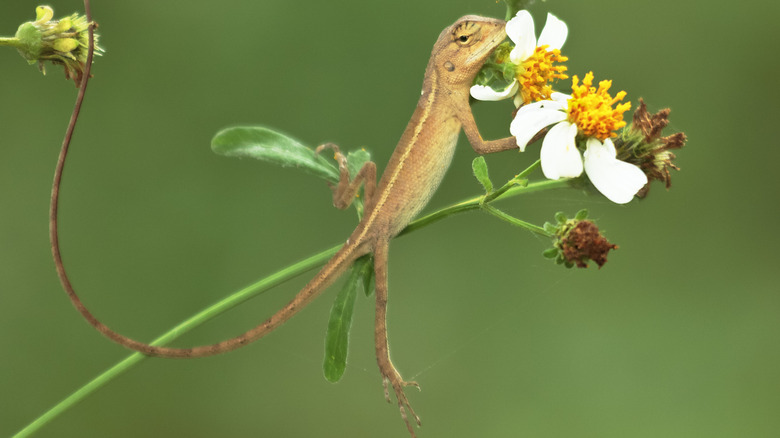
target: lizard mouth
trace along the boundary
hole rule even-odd
[[[505,24],[503,21],[499,27],[491,31],[486,44],[479,50],[471,54],[467,61],[470,64],[475,61],[479,60],[480,61],[484,60],[500,43],[506,39]]]

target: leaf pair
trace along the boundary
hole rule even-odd
[[[231,127],[223,130],[216,134],[211,145],[213,151],[218,154],[230,157],[253,158],[283,167],[292,167],[321,178],[332,184],[339,182],[339,171],[330,161],[296,140],[278,132],[264,127]],[[338,382],[345,372],[349,335],[357,292],[362,289],[368,297],[373,291],[373,257],[365,256],[355,261],[348,278],[336,298],[332,307],[326,334],[324,372],[326,379],[332,382]],[[370,154],[362,149],[347,154],[347,165],[350,175],[355,176],[366,162],[370,161]],[[358,214],[362,214],[362,202],[355,202]]]

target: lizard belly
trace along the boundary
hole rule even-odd
[[[429,120],[437,126],[432,127],[433,135],[427,135],[428,145],[425,141],[415,142],[404,154],[399,157],[396,176],[385,183],[388,187],[388,195],[380,207],[389,221],[386,225],[391,236],[396,235],[412,221],[427,204],[440,184],[452,160],[461,128],[460,122],[454,118],[449,118],[445,120]]]

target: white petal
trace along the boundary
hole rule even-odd
[[[540,101],[520,108],[510,126],[510,133],[516,137],[517,143],[521,151],[524,151],[529,141],[540,131],[547,126],[560,122],[566,119],[566,113],[557,109],[547,108],[540,104],[547,101]]]
[[[567,99],[551,100],[543,100],[531,103],[524,106],[524,111],[529,111],[535,108],[553,109],[560,111],[565,111],[568,107],[568,95]],[[553,97],[554,95],[557,93],[553,93]]]
[[[534,52],[536,45],[535,29],[533,20],[530,13],[525,10],[520,10],[506,25],[506,32],[508,37],[514,42],[516,46],[510,53],[510,61],[516,64],[520,63],[529,57]]]
[[[565,23],[553,15],[548,13],[546,23],[539,37],[537,45],[541,46],[548,45],[547,51],[555,49],[561,49],[568,35],[568,28]]]
[[[553,92],[551,95],[551,99],[556,102],[560,104],[562,104],[564,109],[568,109],[568,100],[571,99],[571,96],[563,93],[557,92]]]
[[[552,127],[546,135],[542,145],[540,156],[542,170],[546,178],[556,180],[562,177],[577,177],[583,172],[583,164],[582,157],[576,146],[575,139],[578,130],[576,125],[564,120]]]
[[[619,204],[623,204],[632,200],[634,196],[647,182],[647,177],[639,167],[617,159],[614,145],[609,138],[604,143],[592,138],[588,140],[584,166],[589,179],[599,191],[612,201]]]
[[[496,101],[506,99],[516,94],[519,86],[517,80],[514,80],[512,84],[508,85],[503,91],[497,91],[488,86],[482,85],[475,85],[471,87],[470,92],[471,96],[478,100],[487,101]]]

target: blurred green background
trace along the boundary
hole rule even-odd
[[[647,199],[623,207],[570,189],[519,198],[500,204],[507,212],[537,223],[587,207],[611,240],[621,246],[603,269],[562,270],[540,256],[549,243],[480,213],[458,216],[393,242],[390,269],[390,337],[394,361],[406,378],[419,380],[423,391],[408,393],[424,424],[419,437],[780,437],[780,307],[776,226],[780,153],[776,146],[778,3],[754,0],[727,8],[710,2],[550,0],[532,7],[539,31],[549,10],[567,22],[571,33],[564,49],[571,72],[609,78],[635,102],[644,96],[652,111],[671,106],[672,129],[689,135],[669,192],[657,182]],[[208,146],[221,127],[260,123],[291,134],[310,146],[331,140],[348,149],[367,147],[382,170],[415,105],[431,48],[440,30],[467,12],[504,18],[504,7],[493,0],[292,2],[287,0],[138,1],[93,3],[107,53],[97,61],[64,179],[60,218],[63,252],[75,286],[98,316],[120,332],[148,341],[201,308],[271,272],[343,240],[355,225],[354,213],[334,210],[324,182],[293,170],[215,156]],[[359,297],[347,372],[340,384],[326,383],[321,370],[325,326],[334,293],[332,289],[275,334],[237,352],[200,360],[148,360],[45,427],[38,437],[231,436],[406,437],[396,407],[385,403],[372,345],[373,301]],[[47,212],[52,171],[76,92],[55,66],[45,78],[10,49],[0,50],[0,350],[0,436],[9,436],[129,352],[100,336],[80,318],[62,292],[51,261],[47,232]],[[252,327],[289,299],[307,279],[305,275],[221,317],[177,342],[182,346],[217,341]],[[474,153],[463,137],[455,161],[427,212],[480,192],[469,167]],[[477,118],[486,139],[507,136],[511,104],[478,104]],[[0,34],[13,34],[20,23],[34,18],[35,1],[4,0],[0,9]],[[534,160],[533,152],[487,157],[495,181],[504,180]],[[56,17],[84,9],[80,0],[53,1]]]

